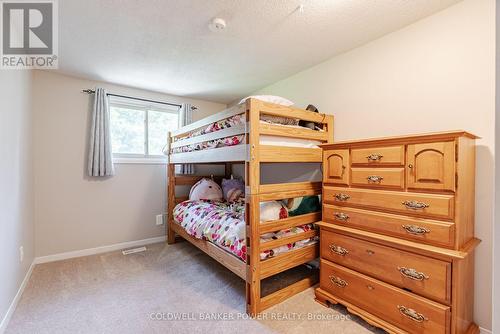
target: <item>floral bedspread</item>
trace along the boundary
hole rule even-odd
[[[244,139],[244,135],[239,135],[235,136],[229,137],[193,144],[172,149],[171,152],[172,154],[185,152],[189,152],[206,149],[216,148],[220,147],[237,145],[241,143]],[[185,138],[189,138],[198,136],[206,134],[239,125],[244,124],[245,120],[244,114],[238,114],[230,117],[210,124],[203,128],[197,129],[189,133]]]
[[[198,136],[217,131],[234,126],[241,125],[245,123],[245,114],[238,114],[210,124],[206,127],[194,130],[189,134],[187,138]]]
[[[191,235],[199,239],[207,240],[227,251],[233,254],[242,260],[246,262],[247,251],[245,233],[245,223],[244,219],[245,211],[244,201],[233,203],[209,201],[210,200],[201,200],[197,201],[185,201],[177,205],[174,210],[174,222],[180,225]],[[273,257],[291,250],[301,248],[317,242],[317,238],[308,238],[303,240],[276,248],[262,252],[260,256],[262,260]],[[308,224],[289,229],[267,234],[261,236],[261,242],[277,239],[311,230],[313,228],[312,224]]]
[[[173,154],[177,153],[197,151],[200,150],[211,149],[221,147],[232,146],[240,144],[244,139],[244,135],[238,135],[234,136],[228,137],[197,143],[189,145],[183,146],[177,148],[173,148],[172,151]]]

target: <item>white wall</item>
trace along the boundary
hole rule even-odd
[[[495,0],[466,0],[445,10],[377,40],[327,61],[256,92],[280,95],[291,99],[303,107],[312,102],[322,112],[335,114],[335,140],[343,140],[459,129],[464,129],[482,137],[477,143],[476,202],[476,235],[483,240],[476,253],[475,319],[480,326],[491,330],[492,266],[492,238],[494,179],[495,70]]]
[[[34,247],[33,235],[34,231],[33,212],[32,132],[31,91],[31,73],[27,71],[5,71],[0,73],[0,182],[0,323],[5,316],[34,258]],[[24,261],[20,263],[19,250],[20,246],[24,246]],[[3,328],[0,324],[0,333]]]
[[[90,179],[85,176],[85,162],[87,146],[87,131],[93,98],[80,90],[101,85],[107,88],[110,92],[177,103],[189,102],[199,107],[194,118],[200,118],[224,109],[226,105],[149,92],[113,85],[89,81],[45,71],[35,71],[33,89],[34,121],[34,161],[35,177],[36,257],[161,236],[165,235],[165,226],[155,226],[155,215],[165,212],[166,198],[165,165],[144,165],[120,164],[116,165],[116,176],[106,179]]]

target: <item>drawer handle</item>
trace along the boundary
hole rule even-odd
[[[402,226],[408,233],[416,235],[423,235],[431,232],[430,229],[423,227],[422,227],[415,225],[402,225]]]
[[[398,267],[398,269],[402,276],[413,280],[422,281],[425,279],[429,279],[429,276],[425,275],[423,272],[419,272],[416,270],[412,268],[400,267]]]
[[[349,285],[348,284],[345,280],[344,280],[339,277],[335,276],[331,275],[333,276],[329,276],[330,279],[332,283],[333,284],[337,285],[339,287],[343,288]]]
[[[380,161],[383,156],[384,155],[378,154],[371,154],[366,157],[369,161]]]
[[[334,196],[336,200],[341,201],[347,201],[350,197],[349,195],[342,193],[338,193],[340,194],[335,194]]]
[[[429,206],[429,204],[412,200],[413,201],[404,201],[401,203],[407,207],[407,208],[416,210],[428,208]]]
[[[423,314],[419,313],[412,309],[401,305],[398,305],[397,307],[402,315],[416,322],[420,323],[428,320]]]
[[[349,253],[348,250],[340,246],[332,244],[330,244],[329,247],[332,252],[339,255],[344,256],[348,254]]]
[[[376,183],[382,183],[380,182],[384,179],[382,178],[384,177],[375,175],[371,175],[367,177],[368,182],[371,183],[369,182]]]
[[[349,219],[349,215],[346,214],[341,212],[338,212],[334,214],[335,220],[340,221],[344,221],[344,222],[348,220]]]

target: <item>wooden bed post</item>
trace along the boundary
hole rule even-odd
[[[169,245],[175,243],[175,233],[172,227],[174,223],[173,216],[173,212],[175,205],[175,164],[168,163],[167,172],[168,184],[167,199],[167,241]]]
[[[258,125],[260,121],[260,108],[261,102],[250,98],[247,102],[247,118],[248,124],[255,125],[250,128],[248,136],[249,151],[248,160],[245,164],[246,200],[246,213],[245,217],[247,229],[247,273],[246,295],[247,301],[247,312],[252,316],[258,315],[260,308],[261,290],[260,269],[260,233],[259,229],[260,221],[260,205],[259,201],[260,169],[259,144],[259,129]]]
[[[334,129],[333,131],[334,123],[334,116],[332,115],[326,115],[327,119],[326,118],[327,123],[328,139],[328,143],[333,143],[334,135]]]
[[[167,241],[169,245],[175,243],[175,233],[173,229],[174,220],[173,217],[173,211],[175,207],[175,164],[170,163],[170,159],[171,145],[172,141],[171,132],[169,132],[168,135],[167,149],[169,154],[169,162],[167,168],[167,178],[168,182],[167,197]]]

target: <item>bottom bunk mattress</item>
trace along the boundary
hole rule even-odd
[[[243,201],[232,203],[203,200],[190,200],[179,203],[174,209],[174,222],[179,225],[190,235],[196,238],[206,240],[233,254],[243,261],[246,261],[247,252],[245,232],[245,205]],[[263,260],[296,249],[308,246],[317,242],[317,237],[312,237],[262,252],[259,257]],[[311,224],[304,225],[280,231],[261,235],[261,242],[264,242],[306,232],[315,227]]]

